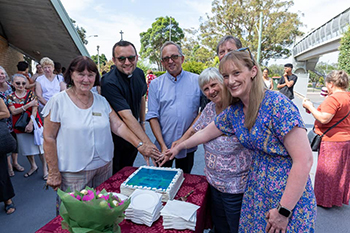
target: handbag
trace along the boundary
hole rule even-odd
[[[21,115],[17,121],[14,126],[14,128],[22,132],[25,132],[25,129],[28,124],[30,120],[30,118],[27,112],[25,110]],[[31,91],[29,91],[26,97],[23,105],[25,105],[27,102],[30,95]]]
[[[316,134],[314,130],[315,128],[308,132],[308,138],[312,151],[317,151],[319,150],[322,139],[322,138],[326,133],[337,125],[347,117],[350,113],[350,111],[348,114],[332,126],[329,128],[321,135]]]
[[[33,115],[31,115],[31,118],[33,122],[34,130],[33,129],[34,133],[34,144],[38,146],[42,145],[43,143],[43,127],[40,123],[39,121],[38,123]]]
[[[15,150],[16,148],[16,142],[15,140],[10,133],[7,126],[6,121],[7,120],[3,119],[1,120],[0,121],[0,156],[2,155],[6,155],[6,154],[11,152]]]

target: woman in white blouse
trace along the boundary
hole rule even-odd
[[[62,76],[53,73],[54,69],[54,63],[50,58],[46,57],[45,57],[41,59],[40,63],[44,72],[44,74],[40,76],[36,79],[36,87],[35,91],[39,101],[39,110],[40,112],[44,105],[45,106],[48,100],[57,93],[61,91],[66,89],[66,85],[64,81]]]
[[[269,73],[269,69],[268,68],[264,68],[263,71],[263,75],[262,77],[267,88],[267,89],[272,90],[273,90],[274,86],[273,87],[273,82],[272,78],[268,77]]]
[[[87,186],[92,187],[96,187],[109,178],[112,174],[112,160],[114,147],[111,132],[112,132],[128,141],[136,147],[145,157],[159,157],[160,152],[155,152],[149,144],[145,143],[142,144],[140,139],[134,134],[129,129],[120,119],[110,106],[105,98],[95,93],[91,92],[92,87],[98,84],[100,77],[96,65],[90,58],[83,56],[79,56],[72,61],[65,74],[65,82],[72,87],[65,91],[61,92],[50,99],[43,110],[43,116],[45,117],[44,140],[44,147],[45,155],[49,168],[49,173],[47,184],[56,190],[60,187],[63,190],[80,190]]]

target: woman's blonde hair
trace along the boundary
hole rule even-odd
[[[51,61],[51,59],[47,57],[43,57],[40,61],[40,63],[42,67],[44,66],[51,65],[54,69],[54,63],[52,59]]]
[[[257,73],[255,77],[251,77],[252,84],[251,89],[249,95],[249,104],[246,116],[245,117],[245,128],[251,129],[255,123],[260,107],[260,105],[264,97],[265,91],[264,83],[262,78],[260,78],[262,75],[261,69],[252,56],[250,52],[242,50],[244,51],[232,51],[225,55],[225,57],[220,61],[219,70],[222,74],[225,66],[229,63],[234,63],[235,66],[239,67],[246,66],[250,71],[255,65],[257,68]]]
[[[349,84],[349,78],[347,73],[343,70],[333,70],[326,76],[325,81],[325,82],[329,83],[332,82],[335,86],[344,90],[345,90],[348,88]]]

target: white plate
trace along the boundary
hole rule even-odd
[[[110,192],[111,194],[120,198],[121,200],[122,201],[127,199],[128,197],[126,195],[119,193],[114,192]]]
[[[135,195],[132,195],[131,200],[131,204],[135,209],[144,210],[152,209],[151,212],[153,212],[154,207],[158,204],[160,200],[156,193],[152,192],[149,192],[145,193],[139,193]]]

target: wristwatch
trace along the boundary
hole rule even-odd
[[[284,207],[279,203],[278,204],[277,209],[279,213],[280,214],[288,218],[291,217],[292,213],[292,211]]]
[[[137,149],[143,145],[143,142],[142,141],[140,142],[139,143],[136,148],[137,148]]]

